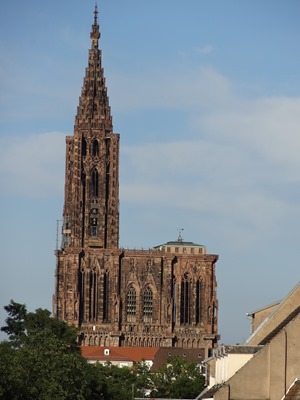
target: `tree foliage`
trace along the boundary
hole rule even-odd
[[[134,397],[140,397],[189,398],[195,398],[203,389],[203,378],[200,373],[197,364],[178,357],[171,358],[162,368],[153,372],[149,372],[149,366],[144,362],[134,364],[133,368],[116,366],[111,364],[88,364],[81,354],[77,344],[77,332],[75,328],[69,326],[64,322],[51,318],[50,311],[38,308],[35,312],[27,312],[26,306],[15,302],[11,300],[10,304],[4,307],[8,314],[5,326],[0,329],[9,335],[9,341],[0,343],[0,398],[4,400],[117,400],[130,400]]]
[[[151,376],[152,384],[151,396],[163,398],[183,399],[194,399],[204,388],[204,377],[200,372],[199,367],[196,363],[177,356],[174,356]]]
[[[15,302],[11,300],[9,305],[3,307],[8,314],[8,316],[5,321],[7,325],[0,329],[7,334],[8,334],[11,344],[17,348],[24,344],[29,337],[37,331],[42,330],[48,330],[56,337],[65,342],[66,345],[74,351],[78,351],[77,340],[77,332],[75,327],[70,326],[63,321],[60,321],[54,318],[51,318],[51,314],[48,310],[39,308],[34,312],[27,312],[26,306]]]
[[[1,331],[5,332],[9,337],[10,341],[17,347],[19,346],[22,340],[25,336],[25,332],[26,330],[25,325],[25,321],[27,314],[27,310],[25,305],[17,303],[11,300],[9,305],[4,306],[5,311],[9,314],[6,320],[7,326],[1,327]]]
[[[88,365],[81,355],[77,345],[77,334],[75,328],[69,326],[65,323],[52,318],[48,310],[39,309],[32,313],[27,312],[26,306],[15,302],[11,300],[10,304],[4,307],[8,314],[6,325],[0,329],[9,335],[9,341],[0,343],[0,398],[16,400],[23,399],[29,400],[33,399],[46,400],[55,399],[59,400],[68,399],[85,399],[85,392],[88,385]]]

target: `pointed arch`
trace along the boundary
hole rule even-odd
[[[181,281],[180,292],[180,324],[188,324],[190,320],[190,291],[189,274],[186,272],[183,276]]]
[[[85,138],[83,136],[82,141],[82,156],[85,157],[87,153],[87,143]]]
[[[108,346],[109,344],[109,340],[108,336],[105,336],[104,341],[104,346]]]
[[[107,271],[105,271],[103,277],[103,308],[102,313],[103,311],[103,322],[108,322],[109,316],[108,317],[109,303],[109,295],[108,297],[109,291],[109,275]]]
[[[133,285],[130,285],[128,288],[126,298],[126,308],[127,320],[130,321],[134,319],[135,319],[136,313],[136,290]]]
[[[144,322],[150,322],[152,321],[153,311],[153,292],[150,286],[148,285],[147,285],[144,290],[143,295],[143,312]]]
[[[202,284],[200,280],[198,279],[196,283],[196,293],[195,310],[196,324],[199,324],[201,321],[201,305],[202,307],[201,301],[201,297],[202,293],[201,292]]]
[[[99,193],[99,175],[98,171],[96,167],[94,167],[91,173],[91,195],[94,197],[98,197]]]
[[[92,156],[94,157],[99,156],[99,143],[97,139],[94,139],[92,143]]]

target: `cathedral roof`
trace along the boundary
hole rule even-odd
[[[180,240],[176,240],[178,241],[170,241],[153,247],[156,249],[159,248],[162,246],[168,246],[185,247],[190,247],[201,248],[205,248],[205,246],[200,244],[198,244],[191,242]]]

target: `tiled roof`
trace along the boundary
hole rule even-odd
[[[284,400],[300,400],[300,381],[298,380],[297,379],[288,391],[284,398]]]
[[[260,350],[264,346],[260,346],[256,345],[254,346],[248,345],[250,346],[244,345],[226,345],[224,346],[226,354],[254,354]]]
[[[176,240],[178,241],[170,241],[166,243],[160,245],[154,246],[155,249],[159,248],[161,246],[175,246],[182,247],[180,246],[193,247],[199,247],[203,248],[206,246],[199,244],[198,244],[191,242],[184,241],[178,240],[180,241]]]
[[[160,348],[135,347],[112,347],[108,346],[104,347],[94,346],[82,346],[81,351],[82,355],[87,359],[91,360],[112,361],[132,361],[139,362],[143,360],[153,360],[155,355]],[[107,356],[103,350],[109,350],[109,354]]]
[[[155,355],[151,369],[152,370],[154,370],[158,368],[161,368],[168,359],[168,358],[172,357],[177,356],[184,358],[187,360],[199,363],[204,360],[205,353],[205,349],[193,349],[173,348],[169,348],[165,347],[167,348],[160,348],[158,352]]]
[[[195,400],[201,400],[213,398],[214,394],[216,394],[219,389],[223,386],[223,383],[219,384],[217,384],[209,388],[209,389],[207,388],[202,391]]]
[[[246,313],[247,316],[251,316],[255,315],[255,314],[265,310],[269,308],[272,308],[276,306],[279,306],[282,301],[283,300],[280,300],[264,306],[254,310]]]
[[[279,304],[278,306],[274,308],[271,312],[262,322],[246,341],[246,343],[266,344],[286,325],[300,312],[299,300],[300,292],[300,281]],[[295,308],[297,304],[298,308]],[[294,299],[294,302],[291,300]]]

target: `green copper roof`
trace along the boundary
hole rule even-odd
[[[205,246],[203,245],[198,244],[191,242],[183,241],[179,240],[181,241],[170,241],[166,243],[160,245],[154,246],[155,249],[164,246],[168,246],[185,247],[190,247],[201,248],[205,248]]]

